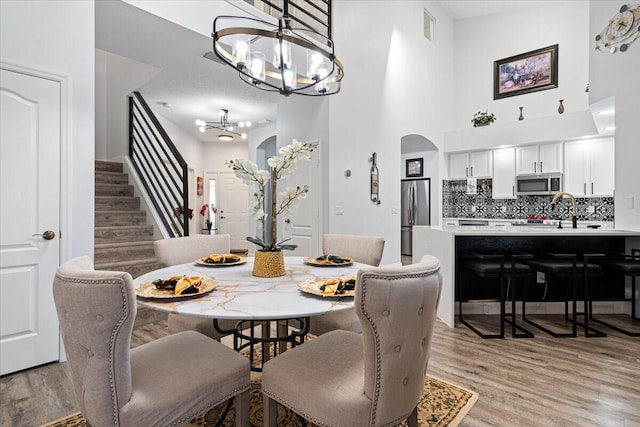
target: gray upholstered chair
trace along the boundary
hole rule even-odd
[[[323,237],[323,254],[331,255],[335,255],[354,258],[355,261],[377,267],[380,263],[382,258],[385,241],[382,237],[336,234],[325,234]],[[344,310],[315,317],[310,320],[310,333],[316,335],[320,335],[327,332],[338,329],[361,333],[360,321],[359,322],[354,310]]]
[[[131,335],[137,308],[134,286],[130,273],[94,270],[91,259],[85,256],[74,259],[60,266],[54,279],[53,292],[78,407],[91,426],[164,426],[180,424],[233,397],[237,409],[236,426],[248,426],[250,372],[248,359],[229,348],[201,334],[190,331],[167,336],[131,349]]]
[[[155,240],[154,245],[155,258],[164,266],[171,266],[190,262],[213,253],[230,253],[230,234],[210,235],[197,234],[192,236]],[[189,330],[194,330],[219,341],[223,335],[214,329],[212,319],[170,313],[168,317],[168,328],[170,333],[174,333]],[[231,320],[220,320],[219,324],[222,329],[229,330],[234,329],[236,322]]]
[[[275,426],[276,406],[280,403],[312,422],[324,426],[381,426],[394,425],[409,417],[409,426],[417,426],[417,407],[423,391],[436,315],[442,284],[438,259],[426,254],[419,263],[398,267],[383,267],[361,270],[357,273],[355,304],[356,312],[362,325],[362,334],[339,330],[327,333],[292,349],[263,364],[262,383],[265,426]]]

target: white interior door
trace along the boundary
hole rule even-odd
[[[218,234],[230,234],[231,238],[231,248],[238,249],[255,249],[250,247],[250,243],[245,238],[249,235],[248,216],[248,187],[232,172],[226,173],[222,172],[218,174],[217,184],[218,198],[217,214]]]
[[[279,224],[279,228],[284,225],[284,238],[291,238],[289,243],[297,245],[296,251],[292,251],[291,255],[308,257],[321,255],[320,201],[322,192],[320,166],[320,144],[314,143],[314,149],[310,161],[301,161],[297,163],[297,167],[279,190],[289,187],[308,185],[310,190],[305,199],[301,200],[297,206],[293,209],[289,217]]]
[[[61,83],[46,79],[4,69],[0,71],[0,163],[0,189],[1,193],[0,222],[0,375],[59,360],[59,326],[52,294],[52,283],[60,258],[59,232],[60,228],[60,103]],[[42,234],[49,229],[56,235],[47,241]]]

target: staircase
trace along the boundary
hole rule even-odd
[[[155,258],[153,246],[153,225],[146,225],[146,213],[140,210],[140,199],[133,196],[133,187],[128,184],[128,177],[123,171],[123,163],[95,161],[95,215],[94,254],[96,270],[112,270],[129,272],[134,278],[154,269],[161,268]]]

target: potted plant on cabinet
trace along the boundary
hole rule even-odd
[[[275,277],[285,275],[283,250],[294,250],[297,245],[285,244],[289,239],[277,241],[277,215],[289,213],[299,199],[303,199],[309,190],[308,186],[290,187],[279,193],[277,191],[277,184],[279,180],[289,175],[298,160],[309,160],[313,149],[312,145],[294,140],[292,144],[282,147],[279,151],[279,155],[269,158],[267,162],[271,169],[270,171],[259,170],[257,164],[249,160],[239,159],[228,161],[227,165],[235,171],[236,176],[253,189],[250,208],[254,214],[254,219],[259,221],[262,237],[247,237],[247,240],[261,247],[255,253],[253,275],[260,277]],[[267,209],[265,195],[268,190],[270,195],[270,205]],[[270,222],[270,232],[268,237],[265,226],[267,218]]]
[[[495,115],[492,113],[488,113],[488,111],[484,111],[486,112],[479,112],[474,115],[471,121],[472,121],[474,127],[485,126],[489,125],[489,124],[494,122],[496,119]]]

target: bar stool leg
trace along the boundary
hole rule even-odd
[[[596,322],[629,336],[634,337],[640,336],[640,332],[634,332],[627,330],[621,328],[599,319],[594,318],[590,299],[589,301],[590,305],[590,309],[589,316],[592,321]],[[632,306],[631,309],[631,323],[634,320],[640,320],[636,315],[636,277],[634,274],[631,278],[632,285],[631,292],[632,292],[631,301]]]

